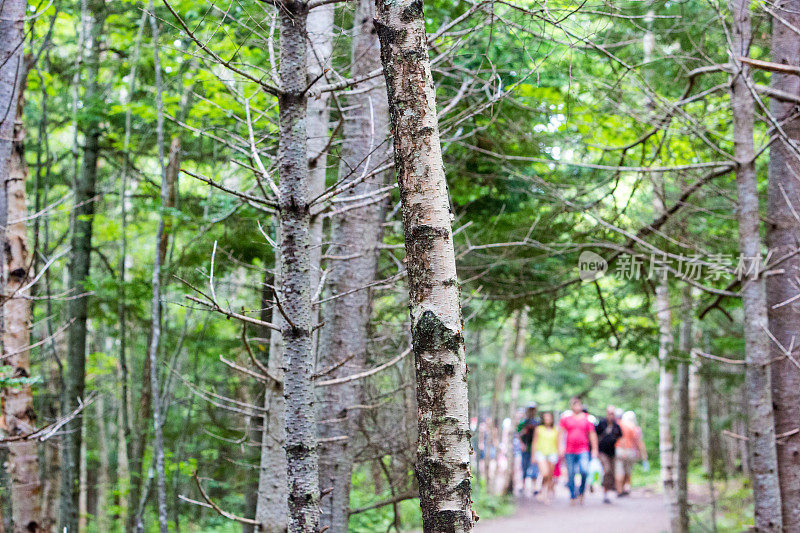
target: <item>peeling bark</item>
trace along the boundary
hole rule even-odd
[[[422,0],[376,0],[377,14],[376,22],[386,80],[395,154],[395,165],[402,203],[413,345],[416,365],[419,432],[416,470],[419,486],[424,532],[470,532],[474,522],[470,496],[470,453],[466,367],[463,331],[447,186],[441,152],[434,89],[424,24],[423,4]]]
[[[24,380],[30,378],[30,290],[26,287],[31,280],[31,255],[28,243],[26,218],[27,210],[25,184],[28,173],[24,158],[22,115],[24,83],[28,70],[20,54],[23,64],[16,73],[19,78],[16,89],[15,113],[7,113],[16,117],[16,122],[12,121],[12,146],[7,163],[3,186],[7,203],[7,215],[9,223],[6,228],[4,247],[5,252],[3,304],[2,358],[0,372],[6,379]],[[12,507],[13,532],[42,532],[42,490],[40,478],[37,442],[25,440],[8,444],[8,469]],[[34,410],[31,384],[23,382],[2,387],[2,412],[8,436],[24,435],[36,429],[36,414]]]
[[[379,245],[381,240],[381,224],[385,202],[376,201],[356,209],[351,209],[332,221],[329,275],[330,296],[335,298],[325,305],[318,360],[318,368],[329,368],[348,358],[347,362],[330,375],[335,378],[354,374],[366,369],[371,303],[370,284],[375,280]],[[318,397],[319,436],[327,440],[320,445],[320,488],[333,490],[321,500],[322,526],[329,526],[332,533],[346,532],[348,528],[350,482],[353,464],[353,442],[360,411],[351,407],[362,403],[362,381],[351,381],[320,389]],[[375,78],[364,83],[347,98],[347,111],[344,117],[341,162],[338,174],[348,183],[359,180],[382,164],[387,154],[388,112],[385,84],[382,78]],[[355,15],[351,57],[353,78],[358,78],[380,67],[380,46],[375,32],[373,0],[360,0]],[[348,199],[363,198],[381,187],[387,178],[386,173],[382,173],[359,182],[336,199],[347,204]]]
[[[796,116],[796,105],[772,98],[770,107],[772,115],[779,121],[788,139],[781,137],[771,144],[768,170],[767,211],[767,245],[774,257],[782,257],[795,251],[800,245],[800,223],[795,212],[800,202],[800,157],[797,150],[800,145],[800,120]],[[777,441],[777,456],[783,523],[785,531],[800,531],[800,433],[796,432],[800,426],[800,370],[783,353],[774,342],[770,347],[773,361],[771,368],[772,389],[776,434],[793,433]],[[795,280],[800,272],[800,257],[794,255],[781,264],[782,271],[766,278],[769,329],[783,347],[795,346],[792,356],[798,360],[797,341],[800,337],[800,302],[777,306],[797,295],[799,289]],[[800,37],[795,31],[800,25],[800,0],[789,0],[775,4],[772,25],[772,60],[777,63],[797,66],[800,62]],[[795,95],[800,93],[800,77],[775,72],[771,76],[771,87]]]
[[[781,502],[778,478],[769,360],[770,350],[767,332],[767,306],[764,280],[760,276],[755,279],[749,277],[742,280],[742,300],[745,319],[744,326],[746,367],[745,372],[745,395],[748,417],[749,463],[753,485],[756,531],[782,531]],[[753,138],[754,102],[748,86],[749,66],[739,62],[739,70],[733,76],[731,98],[734,129],[734,155],[737,162],[736,176],[738,197],[739,245],[742,256],[752,258],[761,258],[761,241],[759,231],[759,203]],[[729,6],[732,13],[732,56],[737,57],[748,56],[751,39],[750,0],[730,0]]]

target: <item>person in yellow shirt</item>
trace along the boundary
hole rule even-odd
[[[555,479],[553,475],[554,469],[559,459],[558,442],[558,431],[554,424],[554,416],[552,412],[544,412],[542,420],[542,424],[538,425],[535,430],[532,446],[534,452],[534,456],[538,465],[541,478],[541,487],[540,496],[543,502],[548,505],[555,492]]]

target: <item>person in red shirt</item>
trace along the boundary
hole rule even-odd
[[[567,486],[569,490],[572,504],[578,501],[582,504],[587,481],[590,458],[598,456],[598,441],[594,426],[583,409],[582,401],[577,397],[573,397],[570,401],[571,413],[562,417],[559,423],[559,432],[560,454],[565,461],[567,469]],[[575,486],[575,475],[579,474],[581,478],[579,487]]]

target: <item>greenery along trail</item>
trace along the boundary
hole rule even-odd
[[[661,533],[669,530],[669,518],[663,497],[646,490],[634,490],[630,497],[614,500],[612,504],[603,504],[599,493],[589,494],[583,506],[570,506],[568,496],[563,487],[559,487],[556,499],[546,506],[538,502],[523,500],[519,502],[516,513],[510,517],[479,521],[474,530],[478,533],[526,533],[530,531],[545,533],[590,531],[594,533]]]
[[[664,529],[684,533],[695,523],[740,531],[745,523],[767,532],[800,531],[800,296],[798,292],[800,213],[800,0],[774,2],[667,0],[3,0],[0,8],[0,532],[201,531],[368,533],[415,528],[469,533],[473,526],[472,501],[484,519],[477,530]],[[603,505],[593,496],[584,507],[523,505],[516,517],[492,522],[487,511],[506,499],[512,466],[545,442],[520,444],[516,424],[533,401],[543,413],[563,413],[574,395],[599,419],[612,407],[635,412],[660,493]],[[735,502],[710,511],[688,487],[689,472],[701,472],[708,487],[736,486]]]

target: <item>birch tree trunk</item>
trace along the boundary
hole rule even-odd
[[[349,358],[346,363],[330,374],[331,379],[356,374],[366,368],[371,306],[370,284],[375,280],[385,201],[371,197],[387,180],[386,171],[364,179],[384,162],[387,155],[388,109],[385,84],[382,78],[372,78],[347,97],[339,175],[343,184],[353,185],[337,199],[337,205],[345,209],[355,206],[333,220],[330,252],[329,281],[331,301],[324,308],[318,362],[318,368],[329,368]],[[318,395],[319,434],[324,441],[320,444],[320,488],[333,491],[321,500],[322,527],[329,526],[332,533],[346,532],[348,528],[350,483],[353,464],[353,443],[359,411],[353,407],[362,403],[362,385],[360,381],[349,381],[320,389]],[[374,0],[360,0],[355,15],[351,59],[353,78],[359,78],[380,67],[380,46],[374,31]]]
[[[678,366],[677,376],[678,420],[676,439],[677,443],[676,474],[675,478],[677,510],[676,522],[672,524],[672,533],[689,533],[688,471],[690,456],[690,436],[691,414],[689,396],[689,362],[685,360],[692,349],[692,319],[693,307],[691,286],[686,284],[683,291],[681,310],[682,317],[679,333],[679,348],[682,359]]]
[[[800,120],[795,115],[795,105],[773,98],[770,105],[772,115],[779,121],[787,138],[782,135],[771,145],[768,170],[767,213],[767,245],[774,257],[783,257],[794,252],[799,245],[800,225],[796,212],[800,201],[800,159],[798,153],[800,138]],[[800,371],[774,342],[770,347],[772,389],[776,434],[789,434],[777,440],[777,455],[783,523],[785,531],[800,531],[800,434],[796,431],[800,426]],[[792,255],[781,264],[782,271],[766,278],[769,329],[773,336],[787,349],[794,345],[792,357],[798,359],[798,341],[800,337],[800,302],[784,303],[798,294],[796,277],[800,267],[800,257]],[[772,61],[783,64],[800,66],[800,36],[796,33],[800,24],[800,0],[788,0],[775,5],[772,23]],[[775,72],[771,74],[771,87],[795,95],[800,94],[800,77]]]
[[[749,464],[753,481],[755,524],[757,531],[782,531],[781,500],[778,478],[769,362],[770,348],[767,333],[767,311],[764,278],[745,277],[742,281],[746,367],[745,372],[745,396],[748,416]],[[732,81],[732,104],[738,200],[739,245],[742,256],[752,261],[761,259],[761,241],[759,231],[759,203],[753,139],[754,102],[748,86],[749,67],[736,61],[738,68]],[[732,33],[733,57],[748,56],[751,39],[750,0],[730,0],[729,6],[733,16]]]
[[[85,292],[85,283],[90,271],[92,234],[95,205],[97,165],[101,130],[100,119],[102,115],[101,91],[99,85],[99,79],[101,40],[106,13],[104,0],[90,0],[87,5],[91,20],[87,46],[85,91],[83,100],[84,105],[96,110],[92,113],[87,113],[77,126],[84,134],[83,159],[79,173],[75,177],[73,220],[73,231],[71,239],[71,260],[69,266],[69,285],[72,297],[68,303],[68,317],[72,321],[69,330],[67,359],[62,406],[62,412],[66,414],[74,410],[84,395],[88,296],[78,296]],[[62,440],[62,457],[59,530],[77,531],[80,466],[81,432],[82,420],[80,416],[65,425]]]
[[[416,368],[419,430],[416,472],[418,480],[424,532],[429,533],[443,532],[454,533],[471,531],[474,521],[470,498],[469,437],[468,402],[464,338],[454,251],[448,193],[440,144],[435,97],[421,0],[376,0],[377,13],[376,26],[381,45],[381,55],[387,85],[391,131],[394,139],[395,165],[402,202],[409,289],[409,301]]]
[[[280,67],[281,93],[279,97],[279,142],[278,155],[280,231],[281,235],[280,263],[281,283],[276,297],[280,299],[285,320],[281,333],[284,345],[284,353],[285,441],[288,494],[288,531],[293,532],[316,532],[319,525],[318,455],[312,376],[314,367],[311,332],[310,268],[309,241],[310,228],[306,117],[307,85],[306,22],[309,7],[305,1],[284,0],[279,5],[280,27]]]
[[[3,305],[2,358],[0,371],[6,379],[24,380],[20,383],[5,386],[2,391],[3,414],[9,436],[24,435],[35,430],[36,420],[31,385],[23,381],[31,377],[29,356],[30,334],[30,291],[27,286],[31,278],[31,256],[28,244],[26,219],[27,211],[25,186],[27,171],[24,156],[22,117],[23,89],[28,70],[24,59],[20,58],[23,63],[16,74],[19,78],[15,92],[14,113],[6,113],[16,117],[16,125],[12,120],[12,146],[6,165],[3,187],[7,204],[7,222],[4,246],[5,253]],[[38,457],[38,443],[34,439],[9,443],[7,465],[10,483],[13,531],[18,532],[42,532],[42,493]]]
[[[673,391],[673,375],[669,365],[673,350],[672,318],[670,304],[668,279],[665,272],[663,277],[656,281],[655,297],[656,315],[659,331],[659,349],[658,358],[660,367],[658,391],[659,457],[661,478],[665,499],[668,505],[671,524],[677,523],[678,510],[674,485],[674,452],[671,426]],[[644,20],[647,26],[643,40],[643,57],[645,65],[651,61],[655,46],[655,37],[652,27],[655,12],[650,7]],[[664,195],[664,176],[660,174],[653,174],[653,204],[655,213],[660,216],[665,212]],[[647,106],[653,112],[655,108],[653,101],[648,101]],[[652,0],[647,3],[652,6]]]
[[[168,533],[166,493],[165,458],[163,436],[163,417],[165,413],[161,405],[161,392],[159,384],[158,350],[161,332],[161,268],[166,256],[168,234],[165,228],[166,222],[164,209],[174,202],[174,184],[170,183],[165,161],[162,89],[162,78],[159,57],[159,30],[152,0],[150,0],[149,9],[152,34],[156,92],[157,124],[157,139],[158,157],[161,174],[161,211],[156,236],[156,247],[152,272],[152,287],[150,341],[148,348],[148,358],[150,369],[150,386],[152,398],[152,411],[154,435],[153,452],[156,476],[158,520],[161,533]]]
[[[660,281],[656,288],[656,311],[659,328],[659,352],[658,356],[660,368],[658,391],[659,449],[659,455],[661,478],[664,494],[670,510],[670,522],[675,524],[677,513],[677,502],[675,498],[674,481],[674,453],[671,426],[671,422],[673,387],[673,375],[668,366],[673,350],[673,337],[671,323],[671,312],[667,281]]]
[[[316,94],[308,100],[306,113],[308,166],[309,170],[309,199],[317,198],[325,189],[329,140],[329,109],[330,91]],[[330,3],[310,10],[307,17],[308,48],[307,55],[308,81],[311,85],[309,92],[314,93],[315,86],[325,81],[324,72],[330,69],[334,30],[334,4]],[[323,235],[323,217],[319,214],[312,214],[310,222],[310,285],[312,294],[317,291],[321,276],[322,239]]]

